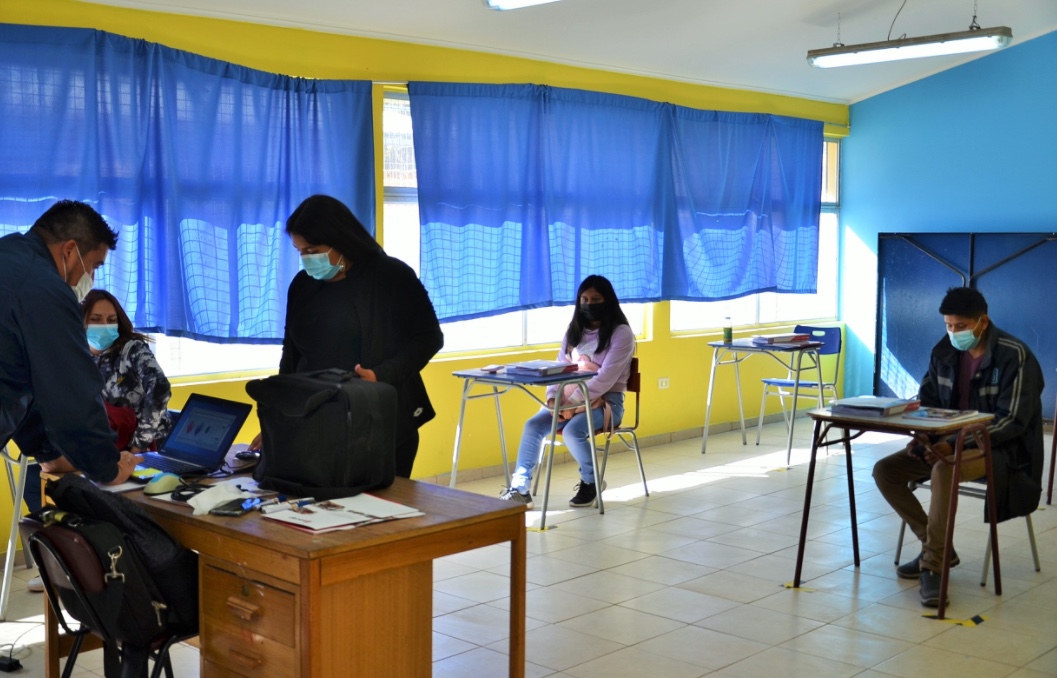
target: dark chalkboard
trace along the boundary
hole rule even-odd
[[[937,308],[948,287],[966,285],[979,289],[988,301],[989,315],[995,325],[1024,341],[1038,357],[1047,384],[1043,394],[1043,413],[1049,419],[1057,392],[1057,233],[918,233],[914,234],[880,234],[878,246],[878,312],[874,394],[905,397],[915,394],[927,367],[930,350],[946,331]]]

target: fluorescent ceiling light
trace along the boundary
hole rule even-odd
[[[853,45],[839,45],[829,48],[808,51],[807,60],[810,65],[821,68],[877,63],[889,61],[964,53],[997,49],[1008,45],[1012,39],[1012,30],[1005,26],[983,29],[974,29],[958,32]]]
[[[558,0],[483,0],[484,4],[491,9],[498,10],[509,10],[518,9],[526,7],[544,4],[557,1]]]

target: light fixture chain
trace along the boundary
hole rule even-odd
[[[890,26],[888,34],[887,40],[891,41],[892,30],[897,19],[903,8],[905,7],[907,0],[903,0],[903,1],[900,7],[897,11]],[[905,33],[900,37],[906,37]]]

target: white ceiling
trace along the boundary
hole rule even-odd
[[[971,60],[974,56],[936,57],[903,62],[820,70],[806,65],[806,50],[831,46],[837,39],[837,14],[841,14],[840,40],[846,44],[884,40],[903,0],[569,0],[508,12],[489,11],[480,0],[120,0],[86,0],[100,4],[211,17],[469,49],[683,81],[845,103],[854,102]],[[919,0],[907,0],[892,29],[891,38],[967,30],[976,4],[981,27],[1011,26],[1016,44],[1057,29],[1057,0]]]

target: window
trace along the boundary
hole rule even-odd
[[[764,293],[718,302],[695,302],[671,301],[671,331],[693,331],[722,327],[725,318],[730,317],[734,326],[741,326],[815,319],[836,318],[839,203],[839,166],[840,140],[826,138],[823,149],[822,212],[820,216],[818,284],[816,293],[807,295]]]
[[[383,109],[384,163],[385,196],[383,208],[383,243],[387,253],[404,261],[416,271],[420,271],[420,228],[416,192],[413,142],[409,101],[405,94],[386,92]],[[469,320],[441,323],[446,338],[443,352],[480,351],[558,342],[563,335],[572,315],[571,305],[514,312]],[[644,333],[644,304],[621,303],[632,328],[639,337]]]

